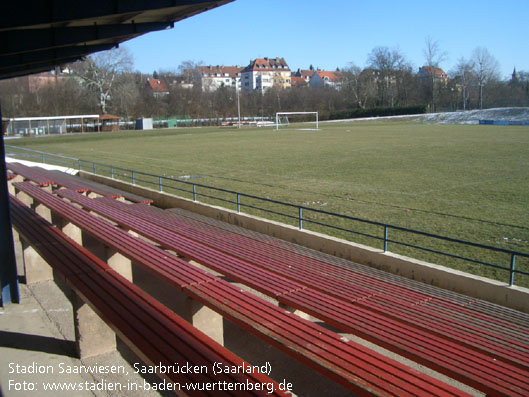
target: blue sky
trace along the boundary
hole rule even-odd
[[[400,49],[416,70],[424,63],[425,38],[429,36],[438,42],[442,51],[446,52],[447,58],[440,66],[448,73],[461,57],[469,58],[476,47],[484,47],[499,61],[502,78],[509,77],[513,69],[529,71],[529,0],[445,0],[441,1],[417,0],[399,1],[379,0],[375,1],[357,0],[237,0],[232,3],[176,23],[173,29],[148,34],[123,44],[133,53],[135,69],[151,74],[154,70],[175,70],[184,61],[202,62],[206,65],[247,65],[251,59],[262,57],[284,57],[292,70],[312,66],[327,70],[345,67],[351,62],[361,67],[366,66],[368,55],[374,47],[381,46]]]

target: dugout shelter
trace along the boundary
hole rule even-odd
[[[186,18],[231,2],[234,0],[97,0],[78,2],[67,0],[30,0],[25,2],[6,1],[0,2],[0,79],[3,79],[47,71],[63,64],[79,60],[95,52],[112,49],[123,42],[148,32],[167,29],[173,27],[174,23]],[[0,265],[1,303],[19,302],[18,286],[10,218],[6,175],[5,154],[2,132],[0,140],[0,255],[3,261]]]

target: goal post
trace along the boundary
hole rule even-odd
[[[279,130],[280,125],[290,124],[288,123],[288,116],[305,115],[314,115],[315,117],[315,122],[316,126],[315,129],[318,130],[319,128],[319,122],[318,113],[317,111],[315,112],[277,112],[276,115],[276,121],[275,119],[276,130]],[[287,122],[283,123],[281,122],[282,118],[287,120]]]

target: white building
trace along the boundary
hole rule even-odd
[[[250,91],[258,90],[259,92],[264,93],[268,89],[274,86],[283,88],[287,88],[291,87],[291,72],[284,58],[259,58],[250,62],[250,64],[242,71],[241,82],[241,87],[243,90]]]
[[[241,73],[244,68],[239,66],[213,66],[198,66],[197,69],[201,75],[203,91],[215,91],[222,86],[227,87],[232,87],[236,89],[241,89]]]

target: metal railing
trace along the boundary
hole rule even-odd
[[[429,233],[398,226],[290,203],[192,182],[171,177],[152,174],[65,156],[52,154],[5,144],[6,155],[24,159],[36,159],[44,163],[50,163],[85,171],[143,186],[154,188],[161,192],[187,194],[196,202],[199,198],[212,200],[222,203],[225,208],[235,208],[238,213],[242,212],[242,208],[261,212],[270,215],[288,219],[301,230],[309,224],[328,230],[359,236],[381,242],[383,251],[387,253],[389,244],[438,255],[474,264],[481,265],[507,272],[509,285],[515,285],[515,274],[529,276],[529,271],[521,270],[516,268],[518,258],[529,259],[529,253],[522,252]],[[474,248],[482,252],[507,255],[508,266],[476,258],[471,258],[460,254],[441,251],[434,242],[431,248],[414,243],[400,240],[394,237],[389,238],[399,232],[424,238],[428,241],[434,241]],[[363,231],[349,227],[340,226],[340,221],[347,224],[358,223],[379,229],[379,234],[375,234],[371,231]],[[307,214],[323,217],[325,221],[317,220]],[[215,192],[216,196],[207,192]],[[256,202],[265,204],[257,205]],[[293,213],[285,212],[289,210]]]

